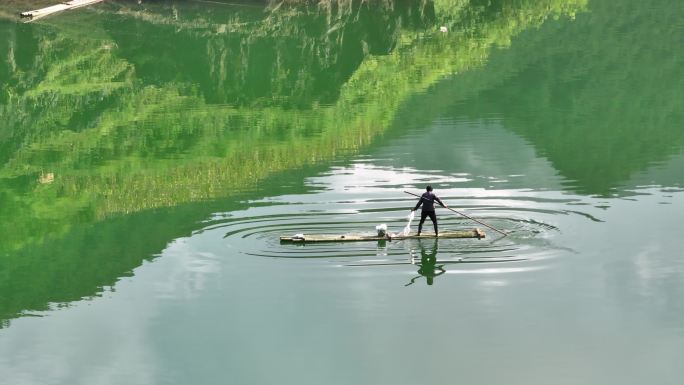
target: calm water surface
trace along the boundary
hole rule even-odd
[[[670,0],[613,2],[604,0],[480,1],[440,0],[372,3],[345,2],[273,7],[264,5],[117,1],[24,25],[12,17],[28,3],[14,0],[0,7],[0,356],[0,384],[657,384],[681,384],[684,349],[684,263],[681,216],[684,212],[684,3]],[[485,240],[413,240],[375,243],[287,245],[278,242],[279,234],[372,232],[380,222],[399,232],[416,200],[402,191],[420,192],[428,182],[448,204],[511,234],[503,239],[489,229]],[[441,229],[468,229],[477,224],[438,208]]]

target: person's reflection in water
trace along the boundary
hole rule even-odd
[[[418,278],[425,277],[428,285],[432,285],[435,277],[442,275],[446,272],[443,267],[445,265],[437,265],[438,240],[435,238],[432,248],[428,249],[420,239],[419,241],[421,254],[421,258],[418,271],[419,275],[411,279],[409,283],[404,286],[408,286],[414,283]]]

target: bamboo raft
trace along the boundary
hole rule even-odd
[[[78,8],[90,5],[104,1],[105,0],[73,0],[69,1],[64,1],[58,4],[48,7],[40,9],[23,12],[20,14],[22,18],[28,18],[31,20],[35,20],[55,13]]]
[[[435,239],[435,233],[424,233],[419,236],[415,234],[411,234],[406,236],[402,235],[398,235],[392,236],[388,235],[384,236],[357,234],[338,235],[320,234],[302,235],[288,236],[286,235],[280,236],[280,243],[310,243],[333,242],[351,242],[372,241],[418,239]],[[485,237],[485,233],[476,227],[475,229],[456,231],[445,231],[439,233],[439,239],[472,238],[480,239]]]

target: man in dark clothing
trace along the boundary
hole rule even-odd
[[[436,201],[443,207],[448,207],[432,192],[432,188],[429,184],[426,188],[426,192],[422,194],[421,198],[415,207],[412,211],[417,210],[422,204],[421,217],[418,228],[418,235],[422,234],[421,233],[423,224],[427,216],[429,216],[432,222],[434,227],[435,235],[438,236],[438,226],[437,219],[435,213],[434,202]]]

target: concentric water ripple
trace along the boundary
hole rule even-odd
[[[576,215],[581,220],[600,221],[587,213],[568,209],[567,205],[578,203],[570,199],[544,199],[516,196],[509,199],[477,198],[479,204],[469,203],[474,197],[450,197],[451,201],[468,202],[464,210],[471,216],[507,233],[506,237],[475,222],[442,209],[438,211],[440,230],[463,230],[477,227],[486,232],[485,239],[415,239],[372,242],[342,242],[295,244],[279,242],[280,235],[308,234],[374,234],[376,225],[386,223],[390,233],[399,233],[406,224],[411,200],[404,199],[353,199],[345,198],[336,200],[312,199],[299,196],[264,202],[243,212],[217,214],[202,231],[219,232],[232,249],[247,257],[307,260],[327,263],[342,267],[378,267],[396,265],[419,265],[428,262],[451,270],[459,265],[472,271],[489,272],[496,263],[497,271],[540,269],[546,262],[568,251],[553,241],[562,231],[553,224],[556,216]],[[426,232],[432,232],[432,224],[428,219],[424,226]],[[418,219],[412,223],[412,232],[417,232]]]

